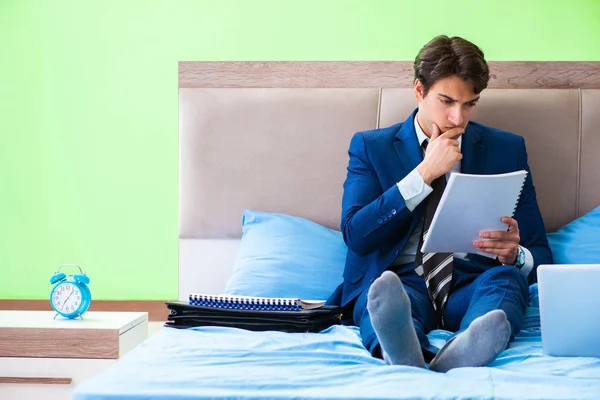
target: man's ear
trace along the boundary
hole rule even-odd
[[[423,101],[424,97],[424,87],[420,80],[416,79],[414,83],[414,92],[416,99],[419,103]]]

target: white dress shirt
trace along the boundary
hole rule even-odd
[[[408,209],[412,212],[433,190],[430,186],[426,184],[417,169],[415,167],[407,176],[396,184],[403,198]],[[422,230],[422,224],[417,224],[416,228],[394,262],[394,264],[402,264],[414,262],[416,257],[417,249]],[[533,268],[533,257],[530,251],[523,247],[525,254],[525,264],[520,270],[526,279]],[[418,143],[422,146],[423,142],[429,140],[418,123],[416,114],[414,120],[414,125],[417,136]],[[461,163],[459,160],[450,170],[446,175],[447,180],[452,173],[461,171]],[[467,253],[453,253],[454,257],[468,260]],[[457,138],[459,149],[462,149],[462,135]]]

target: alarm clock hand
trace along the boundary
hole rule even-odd
[[[63,303],[61,307],[61,308],[64,307],[64,306],[70,297],[74,292],[74,290],[72,290]]]

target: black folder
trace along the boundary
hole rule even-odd
[[[331,326],[340,323],[342,316],[342,308],[335,306],[323,306],[317,309],[293,311],[275,311],[231,309],[193,305],[183,302],[166,302],[166,306],[171,311],[164,326],[176,328],[184,328],[204,326],[215,326],[232,327],[256,331],[276,330],[286,332],[318,332]]]

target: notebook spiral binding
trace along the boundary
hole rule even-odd
[[[518,207],[519,202],[521,197],[522,192],[524,188],[526,179],[527,177],[527,173],[526,173],[523,178],[523,179],[514,207],[512,211],[511,217],[515,217],[514,216]]]
[[[192,305],[223,309],[257,310],[268,311],[298,311],[302,310],[302,306],[296,299],[257,298],[237,297],[233,296],[203,295],[195,295],[191,294],[189,297],[189,304]]]

